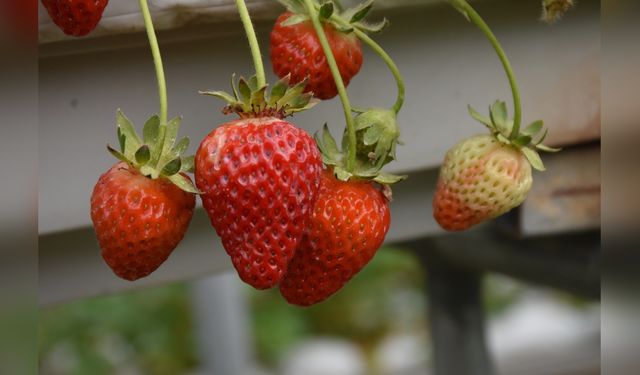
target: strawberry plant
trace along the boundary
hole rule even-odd
[[[152,116],[145,124],[142,138],[138,136],[131,121],[121,112],[117,112],[117,132],[120,150],[107,146],[108,150],[120,161],[99,178],[91,197],[91,217],[104,260],[118,277],[132,281],[148,275],[157,269],[168,257],[182,239],[187,229],[194,210],[197,190],[186,173],[192,171],[195,158],[181,156],[190,144],[187,137],[177,140],[181,117],[167,122],[167,103],[166,86],[161,57],[150,14],[146,0],[139,0],[148,35],[157,75],[160,103],[160,114]]]
[[[521,109],[520,96],[514,73],[505,53],[497,39],[488,26],[476,11],[464,0],[452,0],[452,5],[485,34],[500,58],[509,81],[513,96],[514,118],[509,120],[506,103],[497,100],[490,108],[488,116],[484,116],[469,106],[469,112],[472,117],[487,127],[490,134],[472,137],[457,144],[447,152],[444,162],[441,168],[433,201],[433,216],[443,229],[450,231],[464,230],[481,222],[497,217],[520,205],[525,199],[532,185],[532,176],[531,167],[540,171],[545,170],[538,151],[556,152],[560,150],[542,144],[547,133],[541,120],[536,121],[521,130]]]

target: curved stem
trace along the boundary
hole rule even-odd
[[[162,60],[152,20],[147,2],[147,0],[139,0],[140,7],[144,20],[146,30],[154,61],[158,87],[160,106],[160,110],[159,114],[160,118],[160,123],[164,126],[167,122],[167,93],[166,84]]]
[[[520,96],[515,76],[510,63],[505,53],[497,39],[488,26],[477,12],[464,0],[451,0],[453,6],[461,12],[483,32],[494,48],[500,59],[503,65],[504,69],[509,81],[513,97],[514,107],[514,124],[510,136],[511,139],[515,138],[519,133],[521,122],[521,103]]]
[[[236,0],[236,4],[247,36],[250,47],[257,79],[258,87],[262,87],[266,85],[266,81],[264,67],[257,37],[247,8],[244,0]]]
[[[347,93],[334,56],[327,38],[313,3],[311,0],[303,0],[307,9],[316,32],[323,49],[325,55],[333,77],[343,106],[347,129],[347,133],[349,141],[349,147],[346,167],[347,171],[352,172],[355,166],[356,156],[356,133],[352,115],[352,110]]]
[[[354,27],[354,31],[359,38],[368,45],[375,52],[381,57],[388,67],[397,83],[398,92],[396,101],[392,108],[392,109],[397,115],[404,104],[405,96],[405,87],[403,79],[396,64],[381,46],[378,44],[365,33]]]

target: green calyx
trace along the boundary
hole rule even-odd
[[[166,124],[161,123],[159,116],[155,115],[149,118],[144,125],[142,140],[138,135],[132,123],[119,109],[117,115],[117,134],[120,147],[120,152],[107,144],[108,151],[120,160],[130,164],[141,172],[145,176],[153,179],[166,178],[181,189],[190,193],[198,194],[199,192],[190,179],[181,173],[194,173],[194,156],[183,156],[189,145],[189,137],[184,137],[177,141],[177,136],[182,118],[177,116]]]
[[[271,91],[267,93],[268,85],[259,86],[257,77],[253,76],[248,80],[241,76],[236,83],[234,74],[231,80],[232,94],[221,91],[201,91],[200,94],[213,96],[223,100],[228,103],[223,110],[224,114],[236,113],[242,118],[271,117],[284,118],[298,112],[306,110],[317,104],[319,100],[313,98],[313,93],[303,93],[307,80],[290,87],[290,74],[275,83]]]
[[[349,9],[343,10],[339,2],[328,0],[321,3],[314,0],[321,22],[330,24],[339,31],[346,33],[352,32],[356,29],[366,33],[378,33],[385,29],[389,24],[386,18],[381,21],[374,23],[367,22],[365,19],[373,7],[374,0],[366,0],[358,5]],[[290,26],[310,20],[309,13],[304,3],[304,0],[277,0],[295,15],[283,22],[283,26]]]
[[[542,143],[545,139],[548,133],[548,129],[544,128],[544,124],[542,120],[534,121],[523,129],[514,132],[514,121],[508,118],[506,102],[502,101],[496,101],[489,109],[490,115],[489,117],[482,115],[470,106],[468,107],[470,115],[488,128],[493,136],[499,141],[503,143],[519,149],[525,156],[531,164],[534,169],[541,171],[545,170],[544,165],[539,155],[539,151],[550,152],[557,152],[561,149],[550,147]]]
[[[344,181],[354,178],[372,180],[384,185],[390,185],[406,179],[407,176],[400,176],[382,172],[382,168],[387,164],[396,159],[396,147],[399,135],[395,112],[387,109],[372,109],[362,113],[355,118],[356,137],[357,143],[356,161],[354,166],[350,171],[347,167],[346,158],[349,148],[349,139],[344,133],[340,150],[325,123],[322,133],[316,133],[315,138],[322,155],[325,164],[333,167],[337,178]]]

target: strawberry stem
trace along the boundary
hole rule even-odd
[[[494,48],[500,59],[509,81],[513,97],[514,107],[514,124],[509,137],[511,139],[515,139],[519,133],[521,122],[521,105],[520,96],[514,72],[508,59],[501,45],[489,27],[479,14],[464,0],[451,0],[452,5],[472,22],[483,32]]]
[[[242,22],[247,36],[256,72],[257,81],[258,87],[262,87],[266,85],[266,81],[265,72],[259,45],[253,25],[246,5],[244,0],[236,0],[236,3],[239,13]]]
[[[364,32],[355,27],[354,26],[353,30],[357,37],[369,46],[375,53],[379,55],[388,67],[397,83],[398,92],[396,101],[391,109],[397,114],[398,114],[404,104],[405,96],[405,85],[399,69],[393,60],[379,44],[377,43]],[[340,17],[334,14],[332,15],[331,20],[336,21],[346,27],[350,27],[350,24]]]
[[[154,61],[158,86],[160,106],[160,111],[159,116],[161,125],[166,125],[167,121],[167,94],[166,83],[162,60],[152,20],[147,2],[147,0],[140,0],[139,2],[141,11],[144,19],[144,22],[150,45]]]
[[[349,148],[347,158],[346,168],[348,172],[352,172],[355,168],[356,156],[356,132],[352,115],[352,108],[338,67],[330,45],[327,38],[312,0],[303,0],[307,9],[310,18],[320,41],[334,80],[341,100],[345,117],[346,123]]]

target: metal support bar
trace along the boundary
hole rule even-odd
[[[491,375],[496,373],[487,348],[485,339],[484,316],[481,293],[481,274],[456,267],[445,259],[432,252],[427,252],[422,258],[425,263],[428,274],[429,306],[429,316],[434,352],[435,375]]]

